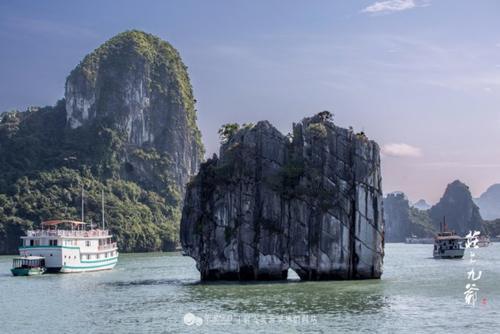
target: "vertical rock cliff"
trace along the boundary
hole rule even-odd
[[[174,166],[179,185],[183,186],[187,182],[189,175],[196,172],[203,155],[203,146],[201,142],[201,136],[196,124],[195,102],[186,68],[176,50],[168,43],[150,34],[138,31],[127,31],[114,37],[86,56],[83,60],[71,73],[67,79],[65,93],[67,125],[74,129],[93,122],[104,124],[125,134],[127,144],[132,147],[153,148],[160,152],[168,154]],[[129,164],[142,168],[142,164],[135,159],[130,158]],[[129,158],[131,154],[126,154],[125,159]]]
[[[386,242],[404,242],[407,237],[411,236],[410,231],[410,207],[409,202],[404,193],[398,192],[388,194],[384,199],[384,203],[385,233],[385,238]]]
[[[385,241],[389,243],[394,242],[405,242],[407,237],[415,237],[424,238],[433,237],[437,231],[432,223],[428,210],[421,210],[410,206],[409,202],[405,194],[401,192],[394,192],[387,195],[383,200],[385,228]]]
[[[254,280],[285,279],[290,267],[304,280],[378,278],[382,273],[384,234],[379,150],[378,145],[364,136],[334,125],[328,112],[324,112],[294,125],[292,138],[283,135],[266,121],[244,127],[230,136],[221,147],[219,158],[215,156],[202,165],[198,174],[187,187],[181,226],[181,240],[184,251],[196,260],[202,279]]]

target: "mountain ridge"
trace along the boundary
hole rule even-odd
[[[490,186],[489,185],[488,189],[477,198],[474,199],[480,210],[482,217],[487,220],[492,220],[500,218],[500,184],[494,184]]]

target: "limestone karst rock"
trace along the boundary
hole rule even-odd
[[[368,140],[363,133],[357,134],[334,125],[328,113],[323,113],[304,119],[293,127],[293,136],[284,136],[267,121],[245,126],[231,135],[221,147],[219,157],[214,157],[201,165],[199,173],[187,187],[181,223],[181,242],[185,253],[195,259],[203,280],[266,280],[286,278],[289,267],[305,280],[380,278],[384,252],[384,233],[379,148],[375,142]]]
[[[90,221],[100,221],[100,212],[94,201],[104,188],[110,208],[107,213],[111,229],[118,240],[121,251],[139,251],[172,250],[178,245],[180,209],[186,181],[195,173],[203,156],[203,147],[196,121],[195,101],[186,68],[176,50],[168,43],[152,35],[138,31],[126,31],[112,38],[86,56],[67,78],[65,97],[52,107],[30,108],[24,112],[14,111],[0,115],[0,253],[16,253],[20,237],[27,229],[35,227],[44,219],[79,217],[80,182],[85,186],[87,195],[86,218]]]
[[[429,238],[434,236],[437,230],[433,225],[429,216],[428,210],[423,210],[410,206],[407,198],[405,194],[401,192],[394,192],[387,194],[383,201],[385,224],[385,241],[389,243],[394,242],[405,242],[407,237]]]
[[[448,185],[444,194],[438,203],[429,210],[429,214],[435,227],[439,227],[441,223],[445,220],[448,228],[463,236],[472,230],[482,230],[482,219],[477,206],[474,202],[468,186],[458,180],[456,180]]]
[[[201,142],[201,136],[196,124],[195,102],[186,67],[183,63],[177,51],[168,43],[150,34],[138,31],[127,31],[114,37],[86,56],[67,78],[65,93],[67,124],[72,128],[77,128],[87,123],[97,120],[125,133],[129,144],[138,147],[149,147],[168,154],[174,164],[180,185],[185,185],[190,174],[195,173],[203,156],[203,146]]]
[[[475,204],[479,207],[480,211],[481,217],[486,220],[492,220],[500,218],[500,184],[494,184],[487,189],[479,198],[475,199]]]
[[[384,199],[385,233],[386,242],[404,242],[406,238],[410,236],[410,209],[409,202],[404,193],[398,192],[394,192],[387,195]]]
[[[411,206],[419,210],[423,210],[422,211],[430,209],[431,205],[428,204],[425,200],[426,199],[421,199],[411,205]]]

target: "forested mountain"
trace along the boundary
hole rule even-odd
[[[191,175],[196,172],[203,156],[203,147],[196,121],[195,101],[186,68],[176,50],[168,43],[152,35],[138,31],[127,31],[114,37],[86,56],[66,79],[65,97],[52,106],[40,108],[32,107],[25,111],[11,111],[0,115],[0,253],[16,253],[19,237],[26,229],[38,226],[42,220],[60,218],[80,218],[81,187],[85,188],[86,222],[100,222],[100,193],[104,189],[108,225],[116,236],[122,251],[172,250],[177,243],[181,203],[185,185]]]

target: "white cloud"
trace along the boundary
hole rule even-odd
[[[387,144],[383,145],[382,150],[382,154],[387,156],[398,157],[418,157],[422,156],[422,152],[420,148],[416,147],[403,143],[389,143],[391,144]]]
[[[407,10],[419,7],[429,6],[429,0],[384,0],[382,1],[378,1],[367,7],[362,10],[362,12],[367,13],[375,14],[376,13],[389,13]]]

